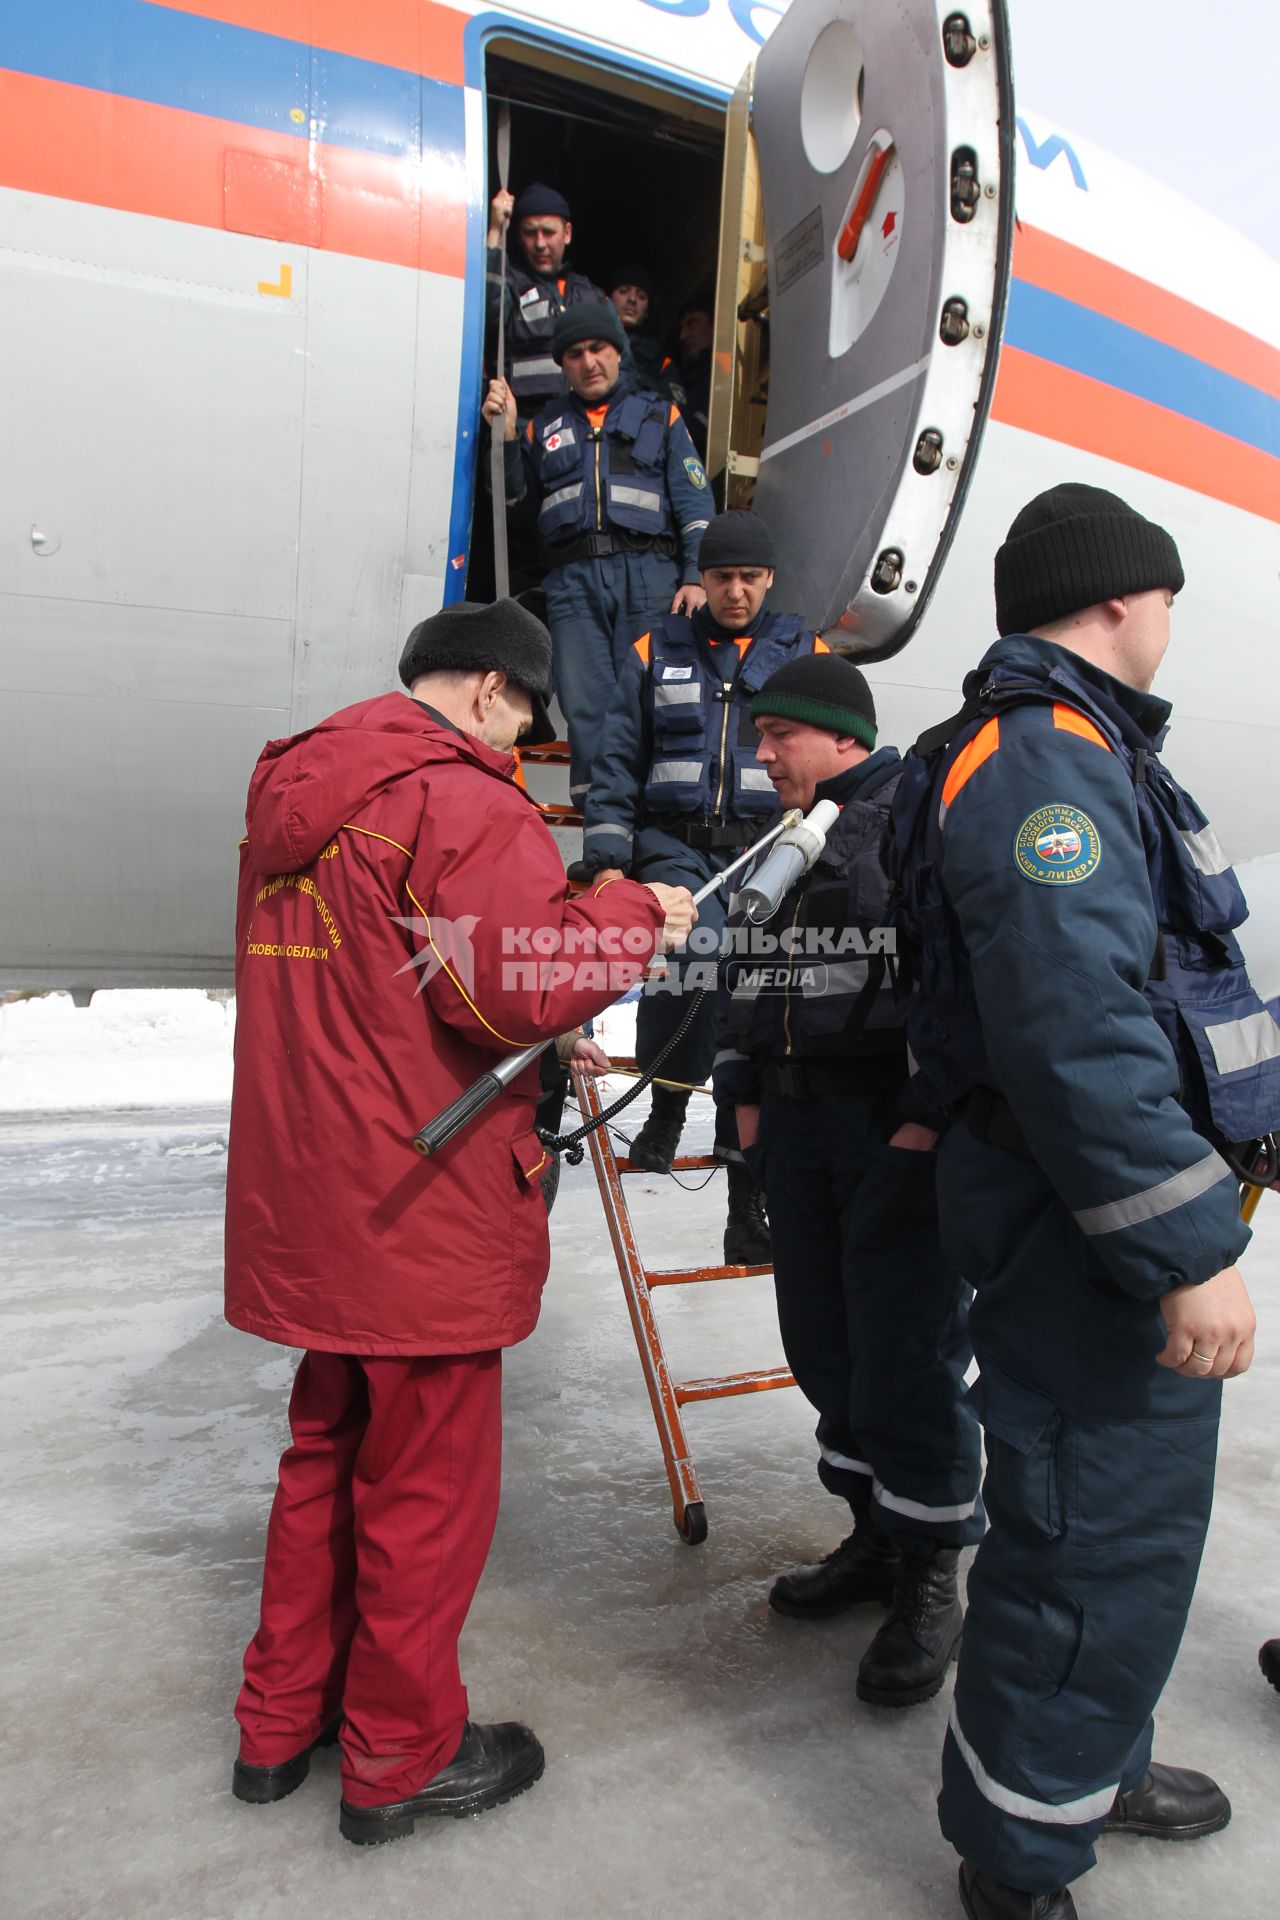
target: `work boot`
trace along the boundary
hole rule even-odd
[[[376,1845],[412,1834],[418,1817],[464,1817],[500,1805],[528,1789],[543,1775],[545,1752],[531,1730],[519,1723],[480,1725],[467,1722],[455,1758],[416,1795],[406,1800],[374,1807],[352,1806],[344,1797],[340,1804],[340,1833],[357,1845]]]
[[[1232,1811],[1229,1800],[1213,1780],[1199,1772],[1152,1763],[1140,1785],[1128,1793],[1118,1793],[1102,1830],[1106,1833],[1124,1832],[1167,1840],[1190,1840],[1216,1833],[1229,1825]]]
[[[756,1184],[744,1162],[729,1161],[727,1165],[728,1187],[728,1211],[723,1243],[725,1265],[767,1265],[772,1259],[771,1238],[766,1215],[764,1193]]]
[[[861,1700],[888,1707],[905,1707],[931,1699],[940,1689],[949,1664],[957,1650],[962,1631],[963,1611],[957,1589],[958,1548],[937,1547],[928,1555],[901,1552],[896,1585],[885,1620],[865,1652],[857,1675],[856,1692]]]
[[[1077,1920],[1077,1910],[1069,1889],[1061,1888],[1049,1893],[1032,1893],[1008,1886],[963,1861],[959,1871],[959,1888],[961,1903],[968,1920]]]
[[[690,1097],[689,1090],[670,1088],[654,1084],[650,1114],[627,1152],[632,1165],[660,1174],[670,1173],[677,1151]]]
[[[313,1741],[285,1762],[264,1766],[251,1764],[238,1757],[233,1766],[232,1793],[237,1799],[250,1804],[269,1804],[287,1797],[301,1785],[308,1775],[312,1755],[317,1748],[334,1746],[339,1736],[343,1716],[339,1712]]]
[[[790,1617],[813,1619],[829,1618],[861,1603],[888,1604],[895,1587],[899,1561],[898,1549],[879,1535],[868,1521],[859,1521],[853,1532],[819,1563],[782,1575],[775,1583],[768,1598],[772,1609]]]
[[[1258,1658],[1260,1668],[1264,1676],[1272,1686],[1280,1690],[1280,1639],[1272,1639],[1265,1643],[1259,1651]]]

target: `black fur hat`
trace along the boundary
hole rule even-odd
[[[438,671],[501,672],[530,694],[533,706],[533,728],[522,740],[527,745],[547,744],[556,738],[546,705],[551,693],[551,639],[545,624],[518,599],[503,599],[491,604],[459,602],[418,623],[407,638],[399,664],[399,677],[408,689],[419,676]]]

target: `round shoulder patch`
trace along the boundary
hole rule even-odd
[[[1100,837],[1092,819],[1077,807],[1054,802],[1036,810],[1022,823],[1015,837],[1014,856],[1019,871],[1029,880],[1046,885],[1070,885],[1088,879],[1098,866],[1102,851]]]

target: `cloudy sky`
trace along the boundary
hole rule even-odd
[[[1009,0],[1019,107],[1064,125],[1160,178],[1239,228],[1280,258],[1280,169],[1275,152],[1275,96],[1280,30],[1275,0],[1220,0],[1213,6],[1190,0]]]

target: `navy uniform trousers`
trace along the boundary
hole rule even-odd
[[[766,1192],[780,1326],[786,1358],[802,1391],[818,1411],[819,1477],[828,1490],[847,1499],[858,1518],[870,1517],[879,1532],[910,1550],[972,1543],[982,1532],[979,1431],[964,1403],[963,1379],[970,1356],[966,1326],[968,1290],[944,1257],[938,1235],[935,1153],[887,1146],[893,1096],[851,1092],[794,1100],[766,1092],[761,1107],[759,1143],[743,1155]]]
[[[969,1325],[981,1373],[971,1397],[986,1431],[985,1500],[992,1526],[974,1561],[939,1803],[942,1832],[965,1858],[1012,1887],[1043,1893],[1066,1884],[1094,1865],[1094,1843],[1116,1793],[1136,1787],[1150,1762],[1153,1710],[1180,1648],[1212,1504],[1221,1384],[1186,1379],[1154,1364],[1166,1336],[1156,1303],[1140,1300],[1114,1285],[1038,1167],[972,1135],[961,1122],[943,1140],[939,1181],[943,1240],[951,1257],[976,1289]]]
[[[550,568],[543,583],[547,598],[547,618],[553,641],[553,676],[555,691],[566,723],[570,752],[570,800],[577,809],[585,804],[606,713],[621,669],[637,639],[648,631],[656,615],[669,611],[680,581],[675,560],[655,550],[583,558]]]

